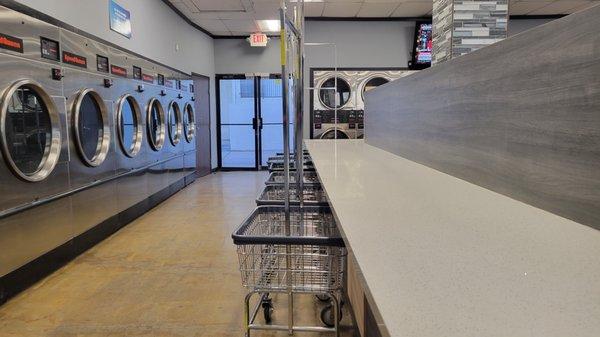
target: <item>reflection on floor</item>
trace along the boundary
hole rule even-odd
[[[267,177],[264,172],[233,172],[215,174],[199,180],[44,280],[0,307],[0,336],[54,336],[59,337],[82,336],[162,336],[243,337],[243,301],[245,290],[241,285],[235,248],[230,237],[231,232],[253,210],[255,198]],[[297,299],[298,323],[318,323],[318,308],[322,305],[310,296]],[[276,299],[274,317],[275,323],[285,321],[284,300]],[[349,314],[345,312],[343,337],[352,336]],[[288,336],[285,332],[253,332],[252,336]],[[332,336],[332,334],[297,333],[298,337]]]

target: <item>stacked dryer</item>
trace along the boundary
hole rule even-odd
[[[364,93],[374,88],[413,73],[411,70],[400,68],[379,69],[339,68],[337,72],[333,69],[312,69],[311,70],[311,88],[312,88],[310,117],[311,129],[311,139],[351,139],[364,138],[364,110],[365,104]]]

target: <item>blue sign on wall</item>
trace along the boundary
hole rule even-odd
[[[110,29],[130,39],[132,35],[131,20],[130,12],[116,3],[114,0],[109,0],[109,13]]]

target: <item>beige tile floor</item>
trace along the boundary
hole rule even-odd
[[[200,179],[56,272],[0,307],[0,336],[55,336],[59,337],[92,336],[182,336],[215,337],[243,336],[243,298],[246,290],[241,286],[236,253],[230,234],[255,206],[254,201],[268,175],[262,172],[234,172],[214,174]],[[297,315],[303,323],[317,323],[320,305],[311,296],[297,300]],[[285,311],[276,308],[285,308],[285,300],[276,298],[274,320],[285,321]],[[348,312],[345,312],[343,337],[353,336]],[[274,333],[253,332],[252,336],[288,336],[284,333]],[[320,334],[295,333],[300,336],[314,337]]]

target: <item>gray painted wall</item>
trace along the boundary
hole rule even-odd
[[[246,39],[214,39],[215,66],[215,74],[241,74],[258,72],[259,73],[281,73],[280,60],[280,39],[276,37],[269,40],[267,47],[251,47]]]
[[[131,12],[132,28],[133,35],[130,40],[109,29],[108,0],[87,0],[83,1],[63,0],[16,0],[19,2],[82,30],[127,49],[188,73],[194,72],[214,78],[214,56],[213,39],[189,25],[160,0],[120,0],[117,2]],[[211,79],[211,105],[212,121],[216,120],[216,112],[214,96],[214,81]],[[216,130],[213,126],[212,138],[213,150],[213,166],[216,167]]]

